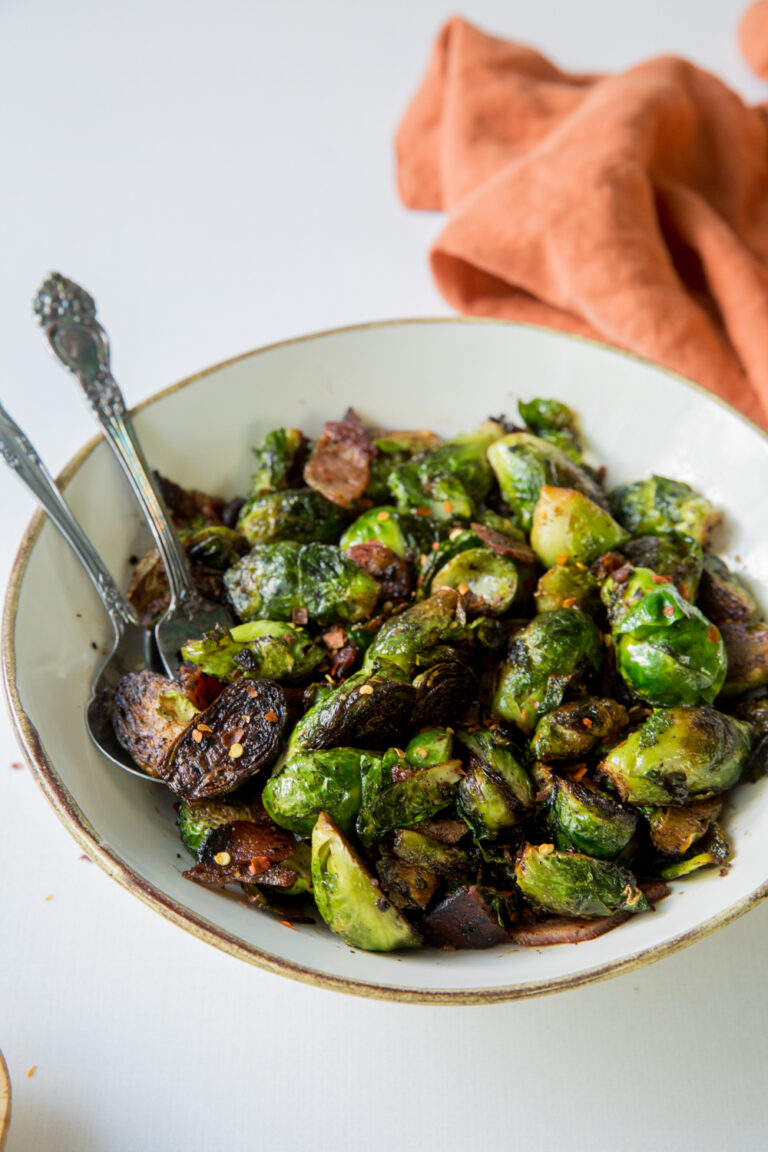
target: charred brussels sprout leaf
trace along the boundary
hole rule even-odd
[[[481,729],[473,732],[459,730],[455,737],[469,753],[467,772],[459,787],[458,810],[479,843],[495,839],[499,833],[520,823],[533,804],[533,789],[529,777],[509,747],[497,741],[489,730]]]
[[[614,514],[620,523],[634,536],[640,536],[675,530],[683,533],[702,545],[706,544],[710,531],[720,516],[710,502],[696,493],[689,485],[654,475],[648,479],[619,486],[610,493],[610,503]]]
[[[715,866],[721,867],[726,864],[730,856],[730,846],[727,840],[718,824],[713,823],[710,830],[703,840],[690,850],[684,858],[662,868],[660,875],[663,880],[679,879],[704,867]]]
[[[376,869],[384,893],[398,909],[409,911],[422,912],[428,907],[440,885],[440,878],[427,868],[406,863],[386,851],[381,854],[376,864]]]
[[[604,509],[577,490],[543,485],[533,512],[530,535],[531,545],[543,564],[549,568],[558,563],[590,563],[602,554],[621,547],[629,535]]]
[[[406,746],[405,753],[406,759],[410,765],[418,768],[443,763],[451,759],[453,743],[453,736],[446,728],[440,727],[426,728],[416,734]]]
[[[621,546],[621,550],[633,566],[651,570],[657,574],[671,579],[685,599],[692,602],[696,600],[703,567],[706,563],[701,545],[691,538],[676,532],[669,532],[662,535],[650,535],[631,540]],[[698,606],[708,615],[703,605]]]
[[[350,945],[373,951],[390,951],[404,947],[419,947],[421,938],[415,929],[385,897],[350,844],[325,813],[321,812],[312,835],[312,878],[315,902],[321,915],[331,929]]]
[[[327,500],[319,493],[308,487],[260,495],[249,499],[242,509],[238,522],[238,528],[250,545],[287,540],[302,542],[318,541],[324,543],[335,543],[350,518],[342,509]]]
[[[534,846],[528,843],[516,861],[515,872],[518,885],[524,897],[535,907],[558,915],[590,918],[608,916],[616,912],[636,913],[649,909],[649,904],[631,873],[608,861],[595,859],[583,854],[553,850],[551,845]]]
[[[528,402],[519,401],[518,406],[520,416],[533,433],[559,447],[578,463],[581,459],[582,445],[575,413],[561,401],[536,398]]]
[[[526,532],[530,530],[535,506],[544,485],[577,490],[602,507],[606,507],[606,497],[597,482],[562,449],[537,436],[528,433],[514,432],[495,442],[488,450],[488,459],[498,481],[503,498],[519,519],[520,525]]]
[[[727,668],[726,649],[719,631],[692,605],[687,602],[671,582],[652,587],[614,628],[617,667],[624,681],[637,696],[651,704],[664,706],[695,705],[701,700],[711,703],[719,693],[725,680]]]
[[[363,670],[351,676],[339,686],[320,698],[297,724],[290,741],[289,755],[299,749],[321,749],[344,745],[379,748],[384,747],[405,727],[409,725],[415,699],[415,692],[407,676],[393,666],[385,675]]]
[[[646,809],[645,813],[648,819],[652,844],[656,850],[666,856],[681,856],[689,851],[694,843],[702,838],[719,815],[722,807],[722,796],[716,796],[694,801],[679,807],[663,807]]]
[[[361,766],[365,753],[353,748],[338,747],[322,751],[300,752],[290,757],[280,772],[268,781],[263,792],[263,804],[274,822],[306,838],[310,837],[320,811],[326,811],[343,831],[351,831],[360,808],[362,796]]]
[[[194,856],[200,855],[210,834],[215,830],[238,821],[251,821],[253,816],[250,806],[243,804],[234,804],[223,801],[210,800],[204,803],[193,806],[184,801],[180,802],[177,814],[177,822],[182,842],[187,850]]]
[[[560,704],[566,689],[573,680],[597,670],[601,661],[601,646],[597,627],[590,618],[580,611],[566,609],[537,616],[510,644],[507,660],[502,667],[492,705],[494,712],[530,733],[536,725],[537,719]]]
[[[299,479],[306,449],[306,441],[300,430],[289,428],[279,428],[269,432],[259,446],[253,449],[257,467],[253,475],[250,497],[255,497],[289,488]]]
[[[724,695],[733,696],[768,684],[768,624],[763,621],[748,625],[738,621],[725,621],[720,625],[721,633],[727,655],[727,674],[723,688]]]
[[[706,553],[703,558],[703,569],[697,605],[716,625],[729,620],[745,623],[751,619],[757,611],[757,603],[738,575],[732,573],[724,562],[711,553]]]
[[[472,857],[465,849],[445,844],[414,829],[400,829],[395,832],[392,852],[400,859],[409,864],[426,868],[445,879],[456,881],[467,875],[471,867]]]
[[[547,798],[542,808],[543,821],[557,848],[563,850],[573,849],[588,856],[609,860],[615,858],[631,841],[637,826],[637,816],[593,787],[553,776]]]
[[[577,608],[591,612],[599,605],[599,590],[597,580],[583,565],[581,568],[567,564],[550,567],[539,579],[534,595],[537,613],[553,612],[561,608]]]
[[[413,679],[415,695],[411,722],[418,726],[429,724],[446,724],[462,712],[476,693],[477,681],[473,673],[459,656],[448,647],[439,658],[435,658],[428,668]]]
[[[619,703],[609,698],[588,697],[561,706],[540,718],[531,745],[531,750],[538,759],[545,761],[554,761],[583,758],[602,745],[609,747],[617,741],[619,734],[628,724],[627,710]]]
[[[399,780],[384,787],[363,804],[357,822],[357,832],[363,844],[369,846],[384,834],[397,828],[409,827],[440,812],[452,802],[462,775],[460,761],[456,760],[421,769],[404,779]]]
[[[471,613],[503,616],[514,602],[518,589],[519,580],[517,568],[513,561],[484,547],[468,549],[460,553],[436,572],[431,585],[433,591],[443,587],[454,588],[466,597],[467,607]]]
[[[305,609],[310,619],[325,622],[359,623],[371,616],[379,594],[379,585],[375,579],[342,555],[337,547],[317,543],[301,544],[291,541],[255,545],[248,554],[226,573],[225,582],[232,603],[239,616],[246,622],[259,619],[291,620],[294,610]]]
[[[402,513],[389,504],[372,508],[361,514],[346,530],[340,540],[340,549],[345,550],[356,545],[373,542],[382,544],[402,559],[428,548],[435,536],[434,529],[425,518]]]
[[[198,666],[204,672],[227,681],[239,677],[262,677],[275,680],[288,680],[300,678],[312,671],[324,657],[324,651],[313,643],[308,634],[302,629],[281,621],[257,620],[226,630],[222,629],[209,633],[199,640],[189,641],[182,649],[183,659]]]
[[[427,599],[390,618],[381,627],[366,656],[366,667],[373,668],[378,663],[396,666],[409,675],[416,670],[424,653],[438,645],[454,643],[467,638],[467,628],[460,610],[458,594],[452,589],[441,589]]]
[[[622,800],[639,805],[677,806],[685,804],[692,798],[720,793],[736,783],[749,754],[750,736],[748,725],[705,705],[693,708],[655,709],[643,726],[614,748],[601,763],[600,770],[613,784]]]

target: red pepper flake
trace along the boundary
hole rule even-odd
[[[421,554],[420,558],[420,562],[422,566],[426,564],[429,557],[425,554]]]
[[[443,503],[443,511],[447,514],[452,513],[453,509],[453,505],[451,501],[445,500]]]
[[[307,609],[304,607],[300,607],[292,610],[292,624],[295,626],[303,626],[307,624],[309,618]]]
[[[422,506],[416,509],[416,514],[422,516],[429,516],[430,512],[428,508]]]
[[[386,511],[382,511],[377,514],[377,521],[384,522],[390,518],[390,513]]]
[[[593,721],[587,717],[582,718],[582,723],[587,729],[591,729],[593,726]]]
[[[674,617],[675,613],[674,607],[671,605],[666,605],[663,610],[663,614],[668,618]]]
[[[438,550],[440,546],[438,541],[434,541],[431,546],[433,552]]]
[[[268,857],[263,856],[251,858],[248,868],[248,872],[252,875],[256,875],[262,873],[268,869],[269,865],[269,861]]]
[[[469,591],[469,586],[463,582],[458,585],[458,591],[462,596],[467,595]]]
[[[278,716],[273,710],[269,710],[265,715],[265,719],[267,722],[274,723],[278,722]]]
[[[418,747],[414,749],[414,755],[415,755],[422,759],[426,758],[428,753],[426,749],[422,747]]]
[[[711,624],[708,629],[707,635],[709,642],[716,642],[720,639],[720,635],[718,630],[716,626]]]
[[[295,926],[291,921],[284,919],[279,922],[283,925],[294,931],[298,931]]]
[[[26,1074],[26,1078],[32,1078],[37,1070],[37,1065],[32,1064],[28,1070]]]
[[[344,630],[338,627],[330,630],[324,634],[322,638],[326,646],[332,651],[336,651],[343,647],[346,641],[346,636]]]
[[[691,592],[690,585],[686,583],[680,583],[680,591],[683,596],[686,600],[691,600]]]
[[[568,561],[568,554],[559,554],[556,558],[557,565],[562,566],[566,565]]]
[[[249,698],[255,698],[259,696],[258,690],[252,686],[247,689],[247,694]]]
[[[193,741],[197,743],[201,743],[203,739],[203,733],[196,729],[191,732]]]
[[[652,578],[652,582],[655,584],[665,584],[671,581],[669,576],[653,573]]]
[[[84,853],[82,854],[81,854],[79,858],[84,861],[88,862],[92,862],[90,857]]]
[[[50,902],[53,898],[53,894],[50,894],[45,897],[46,902]]]
[[[202,733],[212,734],[213,730],[210,726],[205,723],[201,722],[196,725],[197,730]]]
[[[529,711],[524,707],[521,711],[521,718],[524,724],[527,722],[529,717]]]
[[[22,762],[14,762],[9,766],[14,770],[22,770],[24,766]]]
[[[585,775],[587,770],[586,765],[580,765],[575,772],[571,773],[572,779],[577,782],[581,780]]]
[[[562,605],[563,609],[570,609],[576,606],[576,597],[568,597],[563,600]]]
[[[575,562],[575,567],[580,570],[582,571],[586,571],[587,569],[587,565],[581,562]]]
[[[540,845],[538,849],[540,855],[548,855],[554,852],[554,844],[550,843],[546,843]]]

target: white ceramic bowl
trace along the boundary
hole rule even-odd
[[[152,464],[180,483],[232,496],[247,489],[251,446],[269,428],[288,423],[313,433],[352,404],[364,417],[390,427],[431,427],[443,434],[472,428],[489,414],[515,413],[517,397],[557,397],[576,408],[595,455],[607,465],[611,484],[658,472],[694,484],[727,514],[718,550],[748,577],[764,606],[768,606],[768,534],[762,494],[768,491],[768,440],[756,427],[702,390],[655,367],[591,342],[530,327],[487,321],[450,320],[397,322],[351,328],[279,344],[218,365],[158,395],[139,408],[135,422]],[[108,622],[84,573],[57,532],[38,515],[27,531],[11,578],[4,625],[4,667],[12,714],[27,759],[49,801],[90,856],[132,892],[187,930],[252,963],[295,978],[356,994],[425,1002],[482,1002],[527,996],[592,981],[672,952],[737,916],[766,895],[768,883],[768,782],[738,787],[728,805],[727,829],[736,850],[731,871],[722,878],[715,871],[675,884],[673,893],[653,914],[641,915],[595,941],[540,950],[503,946],[480,952],[424,950],[406,954],[373,954],[351,949],[319,924],[292,931],[235,899],[184,881],[170,793],[117,770],[92,748],[81,719],[97,655],[90,644],[106,645],[110,638]],[[127,580],[129,556],[148,544],[133,498],[107,446],[100,439],[83,450],[64,472],[67,499],[115,575]]]

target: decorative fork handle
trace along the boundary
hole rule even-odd
[[[96,318],[96,309],[94,299],[78,285],[54,272],[41,287],[34,302],[34,311],[56,356],[77,378],[111,446],[118,457],[146,517],[167,574],[170,592],[170,611],[177,607],[189,612],[201,602],[192,578],[188,559],[165,505],[159,485],[150,469],[127,411],[121,390],[111,373],[108,336]]]
[[[138,624],[136,613],[113,580],[93,546],[62,497],[61,493],[30,442],[4,408],[0,404],[0,453],[7,463],[36,498],[52,521],[66,539],[87,572],[112,622],[117,634],[122,635],[125,624]]]

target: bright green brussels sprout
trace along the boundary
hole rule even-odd
[[[661,869],[660,875],[663,880],[679,879],[702,868],[714,865],[720,867],[727,863],[730,856],[730,846],[718,823],[713,823],[707,835],[689,851],[684,858],[668,865]]]
[[[336,542],[349,520],[348,514],[312,488],[300,488],[265,494],[250,498],[243,507],[238,520],[238,528],[250,545],[287,540],[303,543],[314,541],[331,544]]]
[[[261,443],[253,451],[256,461],[256,469],[253,475],[249,497],[255,497],[288,488],[299,478],[307,444],[303,435],[299,430],[290,428],[279,428],[269,432]]]
[[[599,604],[599,590],[597,581],[585,566],[578,567],[574,565],[567,564],[550,567],[539,579],[534,596],[537,613],[555,611],[561,608],[578,608],[592,613]]]
[[[362,669],[328,692],[322,692],[294,729],[288,744],[288,756],[302,749],[331,748],[344,745],[379,748],[384,747],[409,725],[415,702],[416,694],[408,676],[395,666],[388,666],[385,673]]]
[[[577,490],[543,485],[533,512],[530,534],[531,545],[543,564],[549,568],[558,563],[590,563],[605,553],[618,548],[628,539],[628,534],[604,509]]]
[[[325,622],[359,623],[372,615],[379,593],[379,585],[375,579],[342,555],[337,547],[317,543],[299,544],[291,540],[271,544],[258,544],[225,574],[225,585],[235,610],[244,622],[260,619],[291,620],[294,610],[305,609],[310,619]]]
[[[611,491],[609,498],[612,511],[619,522],[634,536],[638,536],[676,530],[689,536],[702,545],[706,544],[710,531],[720,516],[710,502],[696,493],[689,485],[654,475],[648,479],[622,485]]]
[[[609,916],[616,912],[635,913],[649,909],[649,904],[632,874],[614,863],[596,859],[583,854],[553,850],[552,845],[535,845],[527,844],[516,861],[515,872],[517,883],[524,897],[536,908],[559,915],[589,918]]]
[[[325,813],[320,813],[312,835],[312,875],[314,899],[319,912],[331,929],[349,945],[373,951],[391,951],[398,948],[420,946],[421,938],[416,930],[396,908],[383,896],[379,883],[374,880],[350,844]]]
[[[452,803],[462,776],[460,761],[454,760],[415,771],[412,775],[389,784],[364,801],[357,820],[357,833],[363,844],[368,846],[384,834],[397,828],[409,827],[435,815]]]
[[[309,844],[299,842],[291,855],[280,862],[280,869],[289,870],[295,872],[295,879],[290,886],[281,888],[281,895],[288,896],[298,896],[312,891],[311,852]]]
[[[606,497],[598,483],[560,448],[531,433],[514,432],[493,443],[488,450],[488,460],[497,478],[503,498],[518,518],[521,526],[526,532],[530,530],[534,508],[539,498],[541,488],[546,485],[575,489],[602,507],[606,507]]]
[[[600,597],[607,611],[608,621],[612,628],[616,628],[643,598],[646,593],[667,582],[667,578],[659,575],[649,569],[641,568],[634,569],[627,564],[618,569],[602,576],[600,586]]]
[[[638,805],[679,806],[698,796],[707,796],[725,791],[736,783],[749,754],[750,732],[747,724],[717,711],[708,704],[692,708],[655,709],[642,727],[610,751],[600,765],[600,770],[615,787],[622,801]]]
[[[375,504],[387,503],[391,497],[388,481],[390,474],[395,466],[408,460],[413,456],[434,449],[441,443],[440,438],[430,431],[418,430],[391,432],[372,441],[377,453],[370,461],[369,479],[364,496]]]
[[[631,540],[621,546],[621,551],[635,568],[644,568],[671,579],[686,600],[695,602],[705,560],[701,545],[691,538],[675,531],[660,535],[650,535]],[[703,605],[699,604],[702,611],[709,615]]]
[[[240,532],[222,525],[207,525],[196,529],[182,529],[179,534],[181,540],[192,564],[205,566],[218,571],[224,571],[238,560],[248,549],[248,541]]]
[[[340,549],[345,550],[355,545],[372,542],[382,543],[403,560],[411,554],[420,553],[434,538],[434,533],[430,527],[431,523],[423,518],[402,513],[389,504],[369,509],[360,515],[346,530],[340,540]]]
[[[468,872],[472,863],[472,857],[466,849],[444,844],[427,835],[412,829],[400,829],[395,832],[392,852],[407,864],[427,868],[440,877],[454,881],[462,879]]]
[[[689,851],[693,844],[702,838],[719,815],[722,807],[722,799],[720,795],[692,801],[682,806],[674,807],[650,807],[643,810],[648,820],[651,840],[654,847],[657,851],[666,856],[680,857]]]
[[[518,573],[515,562],[482,546],[462,551],[437,571],[431,582],[431,591],[445,587],[454,588],[467,598],[467,608],[470,612],[500,616],[504,615],[511,606],[517,594],[519,582]]]
[[[599,633],[595,624],[586,614],[574,609],[563,609],[537,616],[510,644],[507,660],[502,666],[492,704],[493,711],[506,720],[511,721],[527,733],[535,728],[538,718],[558,706],[562,701],[566,689],[572,681],[597,670],[601,662],[602,652]]]
[[[572,849],[589,856],[607,860],[614,859],[630,843],[637,826],[637,816],[595,788],[579,782],[552,776],[547,797],[541,808],[542,820],[556,847],[562,850]]]
[[[458,802],[459,813],[471,829],[477,841],[481,842],[495,839],[499,833],[520,823],[533,804],[534,796],[530,778],[509,747],[496,739],[490,730],[478,729],[474,731],[458,730],[455,737],[470,753],[467,772],[459,787]]]
[[[228,629],[219,629],[209,633],[198,640],[190,640],[181,650],[183,659],[200,667],[203,672],[228,680],[241,676],[279,680],[298,679],[312,671],[324,658],[325,652],[313,642],[305,630],[282,621],[257,620]]]
[[[451,759],[453,743],[453,737],[450,731],[443,727],[425,728],[417,733],[408,743],[405,748],[405,756],[409,765],[419,768],[443,763]]]
[[[234,804],[220,800],[213,799],[192,807],[184,799],[179,804],[177,814],[177,822],[182,842],[187,850],[198,858],[210,833],[216,829],[238,821],[253,821],[253,814],[250,806],[243,804]]]
[[[263,790],[263,805],[275,823],[308,839],[321,810],[329,813],[337,825],[346,831],[352,829],[360,807],[362,795],[361,766],[365,753],[353,748],[333,748],[328,750],[296,753],[288,759],[280,772],[270,778]]]
[[[615,743],[622,729],[627,726],[629,719],[626,709],[619,703],[609,698],[585,697],[579,700],[562,705],[539,719],[531,745],[531,751],[539,760],[548,761],[579,759],[588,755],[600,746],[610,746]]]
[[[697,605],[706,616],[718,625],[725,621],[736,621],[746,623],[758,612],[756,600],[737,574],[732,573],[725,563],[712,553],[705,553],[703,559],[703,567]]]
[[[493,422],[487,422],[477,432],[458,435],[422,456],[398,465],[389,473],[388,484],[399,509],[404,512],[424,510],[437,521],[451,521],[457,519],[470,519],[474,514],[476,505],[488,496],[493,479],[486,457],[487,448],[502,435],[500,427]]]
[[[624,681],[634,694],[651,704],[670,707],[696,704],[702,700],[710,704],[719,693],[726,678],[727,666],[726,649],[719,631],[699,610],[685,600],[672,582],[658,585],[647,591],[613,629],[617,667]]]
[[[720,626],[720,630],[727,655],[727,674],[723,688],[723,695],[732,696],[768,685],[768,624],[763,620],[750,625],[739,621],[723,621]]]
[[[520,416],[533,433],[559,447],[578,463],[582,455],[582,445],[575,413],[561,401],[536,398],[528,402],[519,401],[518,406]]]
[[[395,665],[410,675],[415,671],[423,654],[438,645],[453,643],[468,637],[467,627],[463,621],[457,593],[452,589],[444,588],[439,590],[427,599],[408,608],[384,622],[366,654],[366,668],[373,668],[378,664]]]

